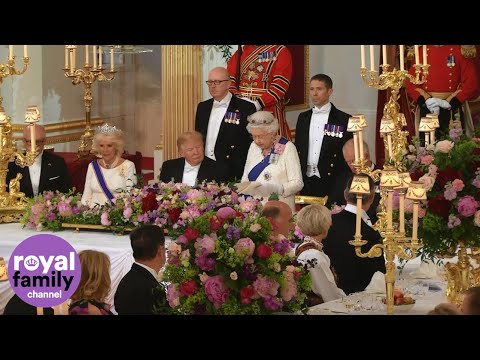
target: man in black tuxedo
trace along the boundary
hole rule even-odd
[[[353,178],[353,173],[345,189],[345,197],[347,204],[344,210],[336,214],[332,214],[332,225],[327,236],[323,242],[323,250],[331,260],[331,264],[335,271],[337,276],[337,285],[347,294],[364,290],[369,284],[374,273],[378,271],[386,273],[385,260],[383,256],[376,258],[361,258],[356,255],[354,246],[350,245],[348,241],[353,240],[356,230],[356,215],[357,211],[356,202],[356,194],[350,193],[350,188]],[[374,199],[375,192],[373,180],[369,176],[370,194],[362,196],[362,212],[361,231],[362,239],[369,242],[361,248],[363,253],[367,252],[373,245],[382,243],[382,239],[379,233],[373,229],[365,211],[370,207]]]
[[[184,183],[194,187],[198,182],[207,181],[215,181],[219,183],[227,181],[227,174],[225,166],[222,161],[214,161],[204,155],[204,148],[202,134],[196,131],[182,133],[177,140],[179,154],[183,157],[165,161],[162,165],[160,176],[160,181],[167,182],[173,181],[177,183]]]
[[[331,78],[324,74],[317,74],[310,79],[310,98],[314,105],[314,108],[301,113],[298,118],[294,143],[297,149],[301,165],[304,185],[300,194],[310,196],[322,196],[329,195],[338,174],[348,169],[341,154],[343,144],[349,139],[353,137],[352,133],[346,131],[350,115],[337,109],[329,100],[333,90],[333,83]]]
[[[159,284],[158,275],[166,260],[165,249],[165,241],[163,228],[153,225],[148,224],[136,228],[130,234],[131,246],[133,250],[133,256],[135,261],[130,270],[121,280],[114,296],[114,304],[116,312],[120,315],[150,315],[155,314],[154,310],[154,306],[165,305],[165,293],[159,290]]]
[[[250,102],[239,98],[233,95],[229,90],[231,82],[229,74],[227,69],[223,67],[216,67],[209,72],[207,83],[212,98],[199,103],[197,107],[195,123],[195,130],[201,133],[205,140],[205,156],[215,161],[221,161],[227,166],[227,180],[230,182],[239,181],[242,177],[249,147],[252,141],[250,135],[246,129],[247,121],[247,117],[257,111],[255,105]]]
[[[46,138],[45,130],[43,126],[35,124],[35,137],[37,148],[39,153],[32,165],[28,167],[20,167],[13,162],[9,162],[6,183],[9,184],[12,179],[16,178],[17,173],[21,173],[22,177],[20,181],[20,191],[24,193],[26,197],[32,197],[47,191],[59,191],[66,194],[71,188],[71,181],[65,161],[63,158],[47,151],[43,151]],[[26,126],[23,132],[23,142],[25,149],[31,150],[31,139],[30,126]]]
[[[349,169],[340,174],[337,179],[329,196],[329,199],[331,204],[335,203],[340,206],[346,204],[345,196],[344,193],[346,185],[352,176],[356,171],[353,164],[355,160],[354,147],[353,139],[349,139],[344,145],[342,151],[344,159]],[[377,214],[377,210],[381,197],[378,184],[376,182],[375,187],[375,194],[373,203],[367,211],[367,214],[374,225],[378,219]],[[363,155],[368,167],[372,170],[378,169],[376,165],[371,161],[368,144],[364,141],[363,145],[364,153]]]

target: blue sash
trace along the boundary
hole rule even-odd
[[[113,203],[112,198],[113,200],[114,196],[110,191],[107,186],[99,165],[97,160],[92,161],[92,163],[95,173],[95,174],[100,185],[105,195],[110,201],[112,203]]]
[[[274,147],[273,145],[272,149],[268,155],[264,157],[264,159],[252,168],[248,175],[249,182],[250,181],[255,181],[261,173],[270,163],[269,164],[270,157],[272,152],[274,152]],[[281,137],[278,142],[279,143],[283,145],[284,145],[288,142],[287,138]]]

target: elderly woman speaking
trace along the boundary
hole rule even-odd
[[[298,155],[294,144],[281,136],[277,135],[279,126],[278,121],[270,112],[264,111],[258,111],[248,117],[247,131],[252,135],[253,141],[249,149],[243,175],[241,184],[239,184],[239,192],[259,197],[263,197],[265,202],[272,193],[278,194],[280,200],[286,202],[295,212],[295,194],[303,188],[302,174]]]

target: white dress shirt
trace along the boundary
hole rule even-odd
[[[315,106],[312,110],[312,114],[309,131],[309,144],[308,148],[307,169],[306,175],[309,177],[314,176],[321,177],[317,166],[319,159],[320,154],[324,136],[324,128],[328,121],[329,114],[331,109],[331,103],[327,103],[319,109]]]
[[[217,139],[220,127],[224,118],[230,102],[232,95],[229,91],[228,94],[220,101],[214,100],[209,120],[208,125],[207,133],[205,143],[205,155],[213,160],[216,160],[214,152]]]
[[[185,159],[184,173],[183,171],[182,183],[186,184],[190,186],[195,186],[198,174],[199,169],[201,165],[201,163],[195,166],[190,165]]]
[[[344,210],[354,214],[356,215],[357,213],[357,208],[355,205],[351,204],[346,204]],[[361,214],[362,219],[367,225],[372,226],[372,224],[371,220],[365,211],[365,210],[362,209],[362,216]]]
[[[149,272],[151,273],[154,278],[158,281],[159,279],[159,273],[153,269],[147,266],[136,261],[134,263],[144,268]]]
[[[28,167],[34,196],[38,195],[40,177],[41,173],[41,167],[43,154],[43,150],[35,159],[33,164],[32,165]]]

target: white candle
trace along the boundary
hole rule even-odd
[[[403,71],[405,70],[404,63],[404,45],[400,45],[399,47],[400,57],[400,70]]]
[[[375,70],[374,61],[374,46],[372,45],[370,45],[370,70],[373,71]]]
[[[404,199],[405,195],[404,192],[400,192],[399,195],[399,209],[400,227],[400,233],[404,234],[405,232],[405,225],[404,206]]]
[[[355,236],[356,238],[360,238],[361,236],[361,223],[362,205],[362,197],[357,195],[357,205],[356,224],[356,231]]]
[[[114,50],[113,45],[110,49],[110,71],[113,72],[114,70]]]
[[[391,159],[393,156],[392,145],[392,141],[391,134],[389,133],[387,134],[388,150],[389,158]]]
[[[73,50],[70,50],[70,74],[73,74],[74,72],[74,65],[73,54]]]
[[[427,59],[427,45],[423,45],[423,65],[427,65],[428,64]]]
[[[365,45],[361,45],[361,68],[365,68],[366,67],[365,64]]]
[[[28,49],[27,45],[24,45],[24,57],[28,57]]]
[[[102,53],[102,46],[99,46],[99,62],[98,66],[101,70],[103,68]]]
[[[36,150],[36,145],[35,128],[35,123],[33,123],[30,125],[31,145],[31,152],[37,151]]]
[[[13,45],[9,45],[9,60],[13,60]]]
[[[358,132],[359,138],[359,156],[362,161],[364,158],[364,154],[363,137],[363,130],[361,130]]]
[[[429,144],[429,132],[425,132],[425,146],[426,148]]]
[[[420,64],[419,57],[419,45],[414,45],[415,53],[415,63],[416,65]]]
[[[97,61],[96,50],[97,46],[95,45],[93,45],[93,69],[96,69],[97,67]]]
[[[435,130],[432,130],[430,133],[430,140],[432,144],[435,142]]]
[[[388,195],[387,200],[387,230],[392,229],[393,225],[392,217],[393,205],[393,191],[389,190],[388,192],[387,190]]]
[[[89,45],[85,45],[85,66],[88,66],[89,64]]]
[[[413,217],[412,236],[412,241],[415,242],[418,240],[418,207],[419,205],[417,201],[414,201],[413,208]]]
[[[69,68],[69,64],[68,60],[69,58],[68,49],[66,45],[65,48],[65,69],[68,69]]]
[[[354,146],[354,150],[355,162],[357,162],[359,158],[358,143],[358,137],[357,132],[354,132],[353,134]]]
[[[386,45],[382,45],[382,53],[383,61],[383,65],[387,65],[387,50]]]

